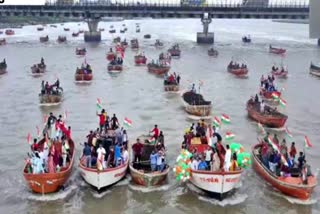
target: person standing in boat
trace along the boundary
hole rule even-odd
[[[122,158],[120,157],[122,157],[121,154],[121,150],[120,143],[117,143],[114,147],[115,155],[115,159],[114,157],[115,164],[114,162],[115,167],[119,166],[121,163]]]
[[[152,130],[149,132],[154,134],[153,135],[152,137],[156,140],[158,139],[160,132],[160,130],[159,130],[157,125],[155,125],[153,130]]]
[[[198,156],[192,156],[190,159],[190,166],[192,170],[198,170],[199,161],[198,160]]]
[[[176,78],[177,81],[178,86],[179,85],[181,78],[179,74],[178,74],[177,79]]]
[[[211,147],[207,147],[206,151],[205,152],[205,160],[207,164],[208,168],[206,169],[210,170],[211,163],[212,159],[212,152],[213,154],[212,149]]]
[[[100,135],[103,130],[105,125],[105,123],[106,119],[105,114],[106,113],[104,108],[103,110],[102,108],[101,114],[98,114],[97,112],[97,116],[99,116],[99,120],[100,132],[99,131]]]
[[[84,144],[83,155],[84,159],[85,157],[86,163],[86,167],[92,168],[91,167],[91,148],[87,142],[85,142]]]
[[[220,168],[220,159],[218,155],[217,151],[213,150],[212,162],[211,171],[218,171]]]
[[[140,163],[141,159],[141,157],[143,149],[143,144],[141,143],[139,138],[138,137],[136,143],[132,145],[132,147],[134,154],[134,160],[132,161],[139,163]]]
[[[127,148],[128,147],[124,146],[122,148],[122,159],[124,164],[126,164],[126,162],[127,162],[129,158],[129,154],[127,150]]]
[[[112,130],[115,130],[119,125],[118,118],[117,120],[116,114],[113,114],[113,117],[111,119],[111,126]]]
[[[128,138],[127,131],[125,130],[123,130],[122,139],[122,144],[125,148],[129,148],[127,147],[128,143]]]
[[[260,112],[263,113],[265,112],[265,104],[263,99],[260,104]]]
[[[156,151],[154,149],[150,155],[150,159],[151,171],[154,172],[157,170],[157,160],[159,157],[158,158],[158,153],[154,152]]]
[[[231,151],[229,145],[226,145],[226,152],[224,160],[224,169],[225,171],[229,171],[229,170],[231,166]]]
[[[102,170],[106,168],[107,168],[105,161],[105,158],[106,152],[101,143],[100,142],[99,147],[97,150],[97,156],[98,154],[97,161],[97,166],[98,170]]]
[[[164,148],[165,147],[164,142],[164,135],[162,131],[161,130],[158,138],[158,143],[160,143],[162,148]]]
[[[292,142],[289,154],[290,156],[293,160],[293,163],[295,161],[295,157],[297,153],[295,145],[295,142]]]

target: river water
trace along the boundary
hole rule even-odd
[[[183,131],[192,122],[183,108],[178,94],[165,94],[162,80],[146,72],[146,67],[135,67],[133,57],[136,53],[128,49],[125,56],[125,71],[113,77],[107,73],[107,63],[105,54],[111,43],[112,37],[107,31],[112,23],[118,31],[123,23],[128,26],[128,33],[120,35],[128,40],[136,36],[140,41],[142,49],[149,59],[156,59],[160,52],[166,50],[175,42],[179,43],[182,50],[182,59],[173,60],[171,71],[179,73],[182,78],[182,88],[188,88],[191,82],[204,81],[201,91],[207,100],[213,101],[213,115],[228,114],[233,122],[227,127],[223,127],[221,131],[231,130],[236,136],[236,142],[243,144],[248,152],[257,140],[257,125],[247,119],[245,104],[248,98],[257,92],[260,76],[269,72],[273,63],[283,63],[288,66],[290,75],[288,79],[277,82],[279,88],[284,88],[283,97],[289,105],[283,111],[289,115],[287,125],[293,134],[297,146],[300,151],[303,147],[303,136],[307,134],[314,147],[307,151],[307,157],[316,174],[320,157],[319,134],[320,102],[317,95],[320,80],[308,74],[310,60],[318,62],[320,53],[315,40],[308,39],[308,26],[300,24],[275,23],[269,20],[214,20],[209,28],[215,32],[215,46],[221,54],[215,59],[207,57],[208,46],[200,46],[196,44],[196,32],[203,30],[199,19],[158,20],[147,19],[110,23],[100,23],[98,27],[103,27],[107,30],[102,34],[103,40],[99,45],[83,44],[83,37],[71,38],[71,32],[86,28],[85,23],[67,23],[57,28],[46,27],[44,32],[38,32],[35,26],[26,26],[21,29],[16,29],[16,35],[7,38],[8,44],[0,48],[0,59],[6,57],[9,73],[0,77],[0,122],[1,126],[0,175],[0,190],[2,194],[0,201],[1,213],[194,213],[319,213],[320,206],[316,203],[320,194],[320,189],[316,188],[309,205],[298,204],[276,193],[251,169],[246,170],[239,188],[233,196],[222,202],[202,196],[192,185],[176,182],[172,172],[169,177],[168,184],[156,190],[141,188],[131,184],[129,177],[102,194],[95,193],[81,178],[77,168],[77,159],[72,176],[65,191],[46,196],[35,195],[31,193],[22,176],[24,160],[29,149],[26,139],[27,133],[36,134],[36,126],[42,126],[43,115],[51,111],[57,114],[68,111],[68,122],[72,127],[74,139],[77,143],[78,157],[81,150],[79,143],[83,142],[89,130],[97,127],[98,119],[95,115],[95,100],[100,97],[109,113],[116,113],[121,121],[126,116],[134,122],[128,136],[133,139],[151,129],[155,123],[164,131],[166,143],[168,147],[168,161],[173,166],[177,156],[182,138]],[[60,106],[52,108],[41,108],[38,104],[38,96],[41,80],[54,81],[58,76],[65,92],[64,101]],[[94,73],[94,81],[89,85],[78,85],[74,83],[74,74],[76,67],[81,65],[84,59],[75,56],[75,48],[79,46],[85,46],[88,52],[86,59],[92,66]],[[226,66],[232,58],[246,62],[250,70],[248,79],[238,79],[226,72]],[[46,60],[48,72],[42,78],[35,78],[30,75],[30,65],[39,62],[42,56]],[[268,47],[270,43],[286,48],[288,54],[283,58],[268,53]],[[240,38],[246,34],[251,34],[253,44],[243,45]],[[56,44],[57,35],[68,35],[68,44]],[[156,39],[161,39],[166,44],[164,49],[157,49],[152,45]],[[48,34],[51,41],[47,44],[40,44],[38,36]],[[140,23],[142,32],[135,34],[135,23]],[[152,40],[143,40],[143,35],[148,33],[152,35]],[[70,32],[64,32],[62,27],[71,27]]]

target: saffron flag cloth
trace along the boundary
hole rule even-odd
[[[126,117],[125,116],[124,122],[124,126],[128,128],[132,126],[132,121],[130,120]]]
[[[225,114],[222,114],[221,119],[222,122],[226,124],[229,124],[231,121],[229,116]]]
[[[97,98],[97,102],[96,107],[97,105],[97,111],[100,111],[102,108],[102,103],[100,98]]]
[[[213,124],[214,126],[219,127],[221,126],[221,122],[219,118],[218,117],[214,117]]]
[[[288,137],[292,138],[293,136],[291,132],[289,130],[287,126],[285,129],[285,130]]]
[[[274,99],[277,100],[280,98],[279,93],[275,92],[274,92],[271,94]]]
[[[304,143],[306,148],[308,148],[312,147],[312,145],[309,140],[307,136],[305,136],[304,139]]]
[[[235,135],[232,133],[228,131],[227,133],[226,131],[226,137],[225,135],[226,140],[230,140],[234,139]]]
[[[268,142],[273,148],[275,150],[279,153],[280,153],[280,149],[278,145],[274,142],[272,138],[269,136],[268,138]]]

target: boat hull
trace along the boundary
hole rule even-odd
[[[241,176],[243,171],[241,168],[241,170],[235,171],[231,171],[227,172],[221,171],[218,172],[208,171],[192,170],[191,173],[190,182],[197,187],[205,191],[214,195],[219,195],[221,196],[227,194],[238,186],[241,180]]]
[[[301,200],[306,200],[310,198],[313,191],[317,183],[316,178],[312,176],[308,176],[308,185],[304,185],[302,184],[302,180],[300,177],[294,178],[296,177],[288,177],[286,178],[282,177],[278,177],[272,174],[263,164],[260,160],[255,152],[255,149],[261,144],[258,144],[253,147],[252,154],[252,162],[253,168],[256,172],[258,174],[267,182],[275,188],[286,195],[297,198]]]
[[[91,74],[75,74],[75,81],[78,82],[84,82],[82,81],[88,82],[92,81],[93,77],[93,75]]]
[[[2,75],[6,73],[7,73],[7,69],[5,68],[0,68],[0,75]]]
[[[57,105],[61,103],[62,99],[62,95],[39,95],[40,103],[40,105]]]
[[[114,168],[109,168],[105,170],[101,171],[96,170],[98,169],[89,168],[85,167],[83,160],[82,160],[79,165],[80,173],[82,177],[87,183],[96,188],[99,190],[105,187],[111,186],[112,185],[120,181],[126,174],[128,167],[128,165],[129,161],[128,161],[124,164],[118,167]]]
[[[115,72],[115,73],[120,72],[123,70],[123,66],[121,65],[109,65],[108,68],[108,70],[110,73]]]
[[[263,98],[268,99],[273,99],[272,94],[275,94],[279,96],[280,98],[281,96],[281,92],[277,91],[271,92],[261,89],[260,92],[260,94]]]
[[[164,172],[160,173],[144,173],[136,169],[130,164],[129,166],[131,177],[133,181],[135,184],[147,187],[155,186],[159,186],[165,183],[168,174],[170,170],[169,166]]]
[[[228,72],[236,76],[241,77],[243,76],[247,76],[248,72],[248,69],[246,68],[236,69],[228,68]]]
[[[157,75],[162,76],[167,73],[168,73],[170,69],[169,65],[168,67],[155,67],[148,65],[148,70],[149,72]]]
[[[288,74],[288,71],[283,72],[275,71],[271,71],[271,74],[277,77],[278,78],[287,78]]]
[[[277,48],[269,48],[269,52],[273,54],[278,54],[279,55],[287,53],[286,52],[286,50],[285,49]]]
[[[63,170],[59,172],[55,173],[51,173],[33,174],[27,173],[27,165],[25,166],[23,175],[28,184],[30,188],[33,192],[38,193],[44,194],[56,192],[64,185],[71,175],[74,162],[75,150],[74,142],[70,139],[69,144],[71,151],[72,156],[69,164],[66,170]]]
[[[147,58],[145,57],[137,57],[136,55],[135,60],[135,64],[138,65],[146,65],[147,61]]]
[[[112,61],[116,56],[116,54],[112,52],[113,53],[107,53],[106,59],[109,61]]]
[[[178,85],[172,84],[174,85],[164,85],[164,90],[170,92],[175,92],[179,91],[179,85]]]

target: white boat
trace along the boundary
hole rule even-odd
[[[89,184],[95,187],[99,190],[105,187],[111,186],[119,181],[126,175],[128,167],[129,161],[129,160],[124,164],[120,166],[113,168],[108,168],[101,171],[100,171],[96,168],[89,168],[85,166],[85,159],[82,159],[79,164],[80,173],[84,180]]]
[[[237,187],[241,179],[240,180],[243,170],[241,169],[242,170],[225,172],[223,171],[208,171],[192,170],[191,173],[190,182],[196,186],[197,187],[203,190],[212,195],[217,195],[219,199],[223,199],[227,193],[231,191]]]

